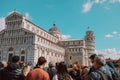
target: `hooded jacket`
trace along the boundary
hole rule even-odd
[[[14,63],[9,63],[11,64],[7,64],[9,65],[4,69],[0,72],[2,72],[1,77],[2,75],[2,80],[24,80],[24,75],[22,74],[22,70],[18,64]]]

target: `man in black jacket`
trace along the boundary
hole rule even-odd
[[[19,56],[13,56],[12,58],[12,62],[8,64],[8,66],[1,71],[1,80],[24,80],[24,76],[22,72],[22,70],[19,65],[19,58],[20,60]]]
[[[106,63],[106,61],[103,55],[98,55],[96,56],[95,56],[93,64],[94,68],[94,69],[89,75],[88,73],[87,80],[113,80],[109,72],[105,67]]]

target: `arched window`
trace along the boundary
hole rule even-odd
[[[23,49],[21,52],[21,61],[25,62],[25,51]]]
[[[10,47],[8,51],[13,51],[13,50],[12,46],[11,49]]]
[[[70,61],[72,58],[72,56],[70,56]]]
[[[0,62],[2,59],[2,54],[0,50]]]
[[[8,62],[11,62],[12,60],[13,54],[13,50],[14,50],[11,46],[8,50]]]
[[[25,54],[25,51],[23,50],[22,49],[21,54]]]

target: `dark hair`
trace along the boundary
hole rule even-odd
[[[18,56],[13,56],[12,58],[12,62],[15,63],[19,61],[20,59],[20,57]]]
[[[58,73],[67,73],[67,66],[65,62],[60,62],[57,69],[58,71]]]
[[[40,65],[41,65],[47,62],[47,60],[43,57],[39,57],[38,59],[37,66]]]
[[[60,62],[56,62],[55,64],[55,68],[58,69],[59,63]]]
[[[96,58],[94,57],[98,55],[94,54],[93,54],[88,58],[92,59]]]
[[[53,62],[49,62],[48,65],[50,68],[51,68],[55,66]]]

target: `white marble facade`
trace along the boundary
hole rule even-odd
[[[20,56],[20,60],[23,61],[28,64],[35,65],[38,59],[38,57],[43,56],[47,59],[47,64],[51,61],[55,63],[58,62],[66,60],[64,61],[66,61],[68,65],[74,62],[74,61],[78,61],[82,64],[88,65],[88,48],[85,46],[89,46],[89,42],[88,41],[86,45],[86,41],[87,41],[86,37],[90,37],[86,35],[85,40],[84,39],[80,40],[73,40],[63,41],[61,38],[61,34],[57,28],[55,24],[53,24],[53,27],[48,31],[46,31],[28,20],[21,14],[15,11],[13,12],[5,18],[5,29],[0,32],[0,60],[11,61],[11,57],[14,55],[18,55]],[[94,42],[90,42],[92,43],[93,46],[94,44]],[[94,51],[94,46],[93,49],[92,47],[93,51]],[[94,33],[92,36],[94,37]]]

